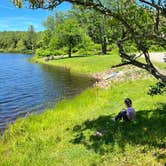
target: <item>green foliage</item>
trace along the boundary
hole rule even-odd
[[[57,37],[58,36],[53,36],[49,39],[50,41],[48,42],[50,43],[44,46],[51,48],[49,49],[53,50],[61,48],[62,50],[63,46],[63,44],[62,46],[60,42],[59,44],[59,41]]]
[[[34,30],[33,26],[30,26],[28,31],[22,32],[21,31],[11,32],[3,31],[5,32],[0,32],[0,50],[4,52],[15,52],[28,53],[33,51],[38,47],[37,42],[39,37],[39,33],[34,32]]]
[[[52,34],[50,30],[47,30],[43,32],[41,36],[41,38],[39,42],[41,47],[45,49],[47,49],[52,36]]]
[[[82,27],[85,27],[87,31],[87,33],[91,38],[95,44],[96,43],[97,43],[101,45],[100,48],[101,52],[103,52],[102,47],[104,45],[107,52],[107,44],[109,44],[111,42],[110,37],[111,39],[112,32],[110,27],[112,20],[110,17],[107,17],[98,12],[94,10],[85,9],[85,8],[78,6],[74,6],[72,10],[70,10],[69,15],[70,13],[70,17],[76,18]]]
[[[55,33],[56,36],[58,41],[58,44],[62,46],[60,47],[66,46],[64,47],[68,47],[68,51],[69,57],[71,57],[72,49],[76,46],[80,44],[83,40],[83,38],[85,35],[85,33],[81,27],[80,29],[78,22],[76,20],[72,19],[67,19],[61,24],[57,25]]]
[[[45,22],[44,20],[44,24],[47,30],[42,33],[41,38],[39,42],[40,47],[47,50],[51,50],[50,54],[57,55],[54,50],[59,50],[67,47],[68,51],[62,54],[69,54],[69,57],[73,53],[76,55],[94,55],[99,54],[105,50],[110,51],[118,47],[114,44],[118,40],[126,33],[124,28],[120,21],[114,18],[104,16],[94,10],[86,9],[82,7],[78,6],[74,6],[71,10],[65,13],[58,12],[53,16],[49,16]],[[132,23],[132,25],[138,33],[142,33],[142,30],[144,30],[144,33],[149,33],[152,29],[153,19],[151,18],[151,14],[145,11],[136,4],[132,3],[128,4],[127,7],[128,10],[124,11],[123,10],[126,1],[119,1],[117,7],[114,3],[110,2],[110,5],[113,5],[115,7],[114,12],[125,17],[125,20]],[[133,38],[129,38],[124,44],[124,49],[127,53],[131,54],[140,51],[140,49]],[[143,34],[141,35],[141,39],[145,47],[151,51],[163,51],[166,49],[162,46],[159,46],[152,42],[145,39]],[[144,24],[147,20],[149,24]],[[48,52],[44,55],[47,55],[49,51],[45,51]]]
[[[16,46],[16,50],[23,52],[27,49],[26,48],[24,42],[21,40],[19,40]]]
[[[152,52],[158,52],[161,51],[159,52],[166,51],[166,47],[161,46],[157,45],[151,45],[149,51]]]
[[[30,25],[26,34],[26,45],[28,49],[34,51],[36,47],[36,41],[37,43],[36,39],[36,35],[33,25]]]
[[[35,56],[38,57],[43,57],[52,55],[52,54],[51,50],[47,49],[44,49],[40,48],[36,50]]]
[[[127,41],[126,43],[125,41],[124,48],[127,53],[134,53],[138,52],[138,49],[134,42],[130,41]]]
[[[148,93],[148,94],[152,96],[160,94],[160,95],[164,93],[166,93],[166,83],[161,82],[157,82],[155,85],[151,86],[150,87]]]
[[[68,54],[71,54],[72,50],[74,54],[76,51],[78,56],[79,53],[80,54],[88,54],[86,55],[93,54],[97,54],[102,52],[101,50],[105,44],[107,51],[107,45],[110,40],[111,35],[110,22],[112,23],[112,19],[104,17],[97,12],[93,11],[87,10],[86,11],[81,8],[77,6],[76,6],[71,10],[66,13],[57,12],[56,11],[55,16],[49,16],[44,22],[44,24],[47,29],[42,35],[40,42],[41,47],[45,49],[49,49],[53,51],[59,49],[63,49],[63,47],[68,47]],[[98,48],[96,49],[92,49],[94,48],[96,43],[98,43]]]
[[[53,50],[40,48],[36,50],[35,57],[36,58],[40,58],[48,56],[55,56],[62,55],[66,55],[67,52],[65,47],[62,49]]]

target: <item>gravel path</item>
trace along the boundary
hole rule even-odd
[[[156,61],[161,62],[165,62],[166,64],[166,52],[158,52],[154,53],[150,53],[150,59]]]

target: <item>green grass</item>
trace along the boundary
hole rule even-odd
[[[66,58],[57,60],[53,60],[45,62],[43,59],[38,59],[36,60],[40,63],[46,63],[52,65],[60,66],[63,67],[68,68],[73,72],[88,74],[93,74],[97,72],[100,72],[104,70],[110,69],[112,66],[117,64],[121,62],[117,52],[117,50],[116,50],[107,55],[104,56],[100,55],[89,56],[81,57],[74,56],[71,58]]]
[[[71,57],[73,58],[67,58],[55,60],[45,61],[41,58],[37,58],[35,57],[34,56],[33,61],[40,63],[46,64],[63,67],[70,69],[71,73],[75,73],[92,74],[96,74],[94,73],[105,71],[118,64],[121,63],[121,60],[117,50],[115,49],[107,55],[101,56],[103,55],[86,56],[82,57],[76,56]],[[166,71],[166,67],[165,63],[162,63],[153,61],[153,64],[158,68],[161,70],[162,70]],[[116,69],[117,71],[125,69],[124,68],[123,66]],[[139,61],[144,62],[146,61],[142,58],[139,58]]]
[[[165,101],[166,95],[151,97],[147,95],[148,87],[156,81],[149,79],[151,80],[144,80],[130,81],[116,85],[113,85],[107,90],[96,88],[90,88],[78,96],[73,99],[61,101],[53,110],[47,110],[44,114],[30,116],[25,120],[20,119],[5,132],[0,142],[0,166],[42,166],[55,166],[53,165],[64,166],[91,166],[106,165],[104,166],[129,165],[163,165],[166,161],[166,111],[165,113],[166,105]],[[136,121],[132,123],[122,122],[116,123],[111,120],[117,112],[121,110],[124,107],[123,102],[124,97],[129,97],[133,100],[137,115]],[[96,131],[104,131],[105,133],[103,137],[94,136]]]

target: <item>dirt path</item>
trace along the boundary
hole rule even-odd
[[[166,62],[166,52],[157,52],[155,53],[150,53],[150,59],[155,61],[162,62]]]

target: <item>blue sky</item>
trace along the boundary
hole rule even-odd
[[[28,29],[29,25],[33,25],[36,31],[40,31],[44,30],[44,28],[42,24],[43,20],[44,20],[48,17],[46,16],[52,15],[56,12],[54,11],[64,11],[68,9],[70,9],[71,5],[68,3],[62,3],[62,4],[52,11],[48,10],[38,9],[34,10],[25,8],[25,7],[20,9],[15,7],[9,0],[1,0],[0,7],[0,31],[18,31],[23,31]]]

